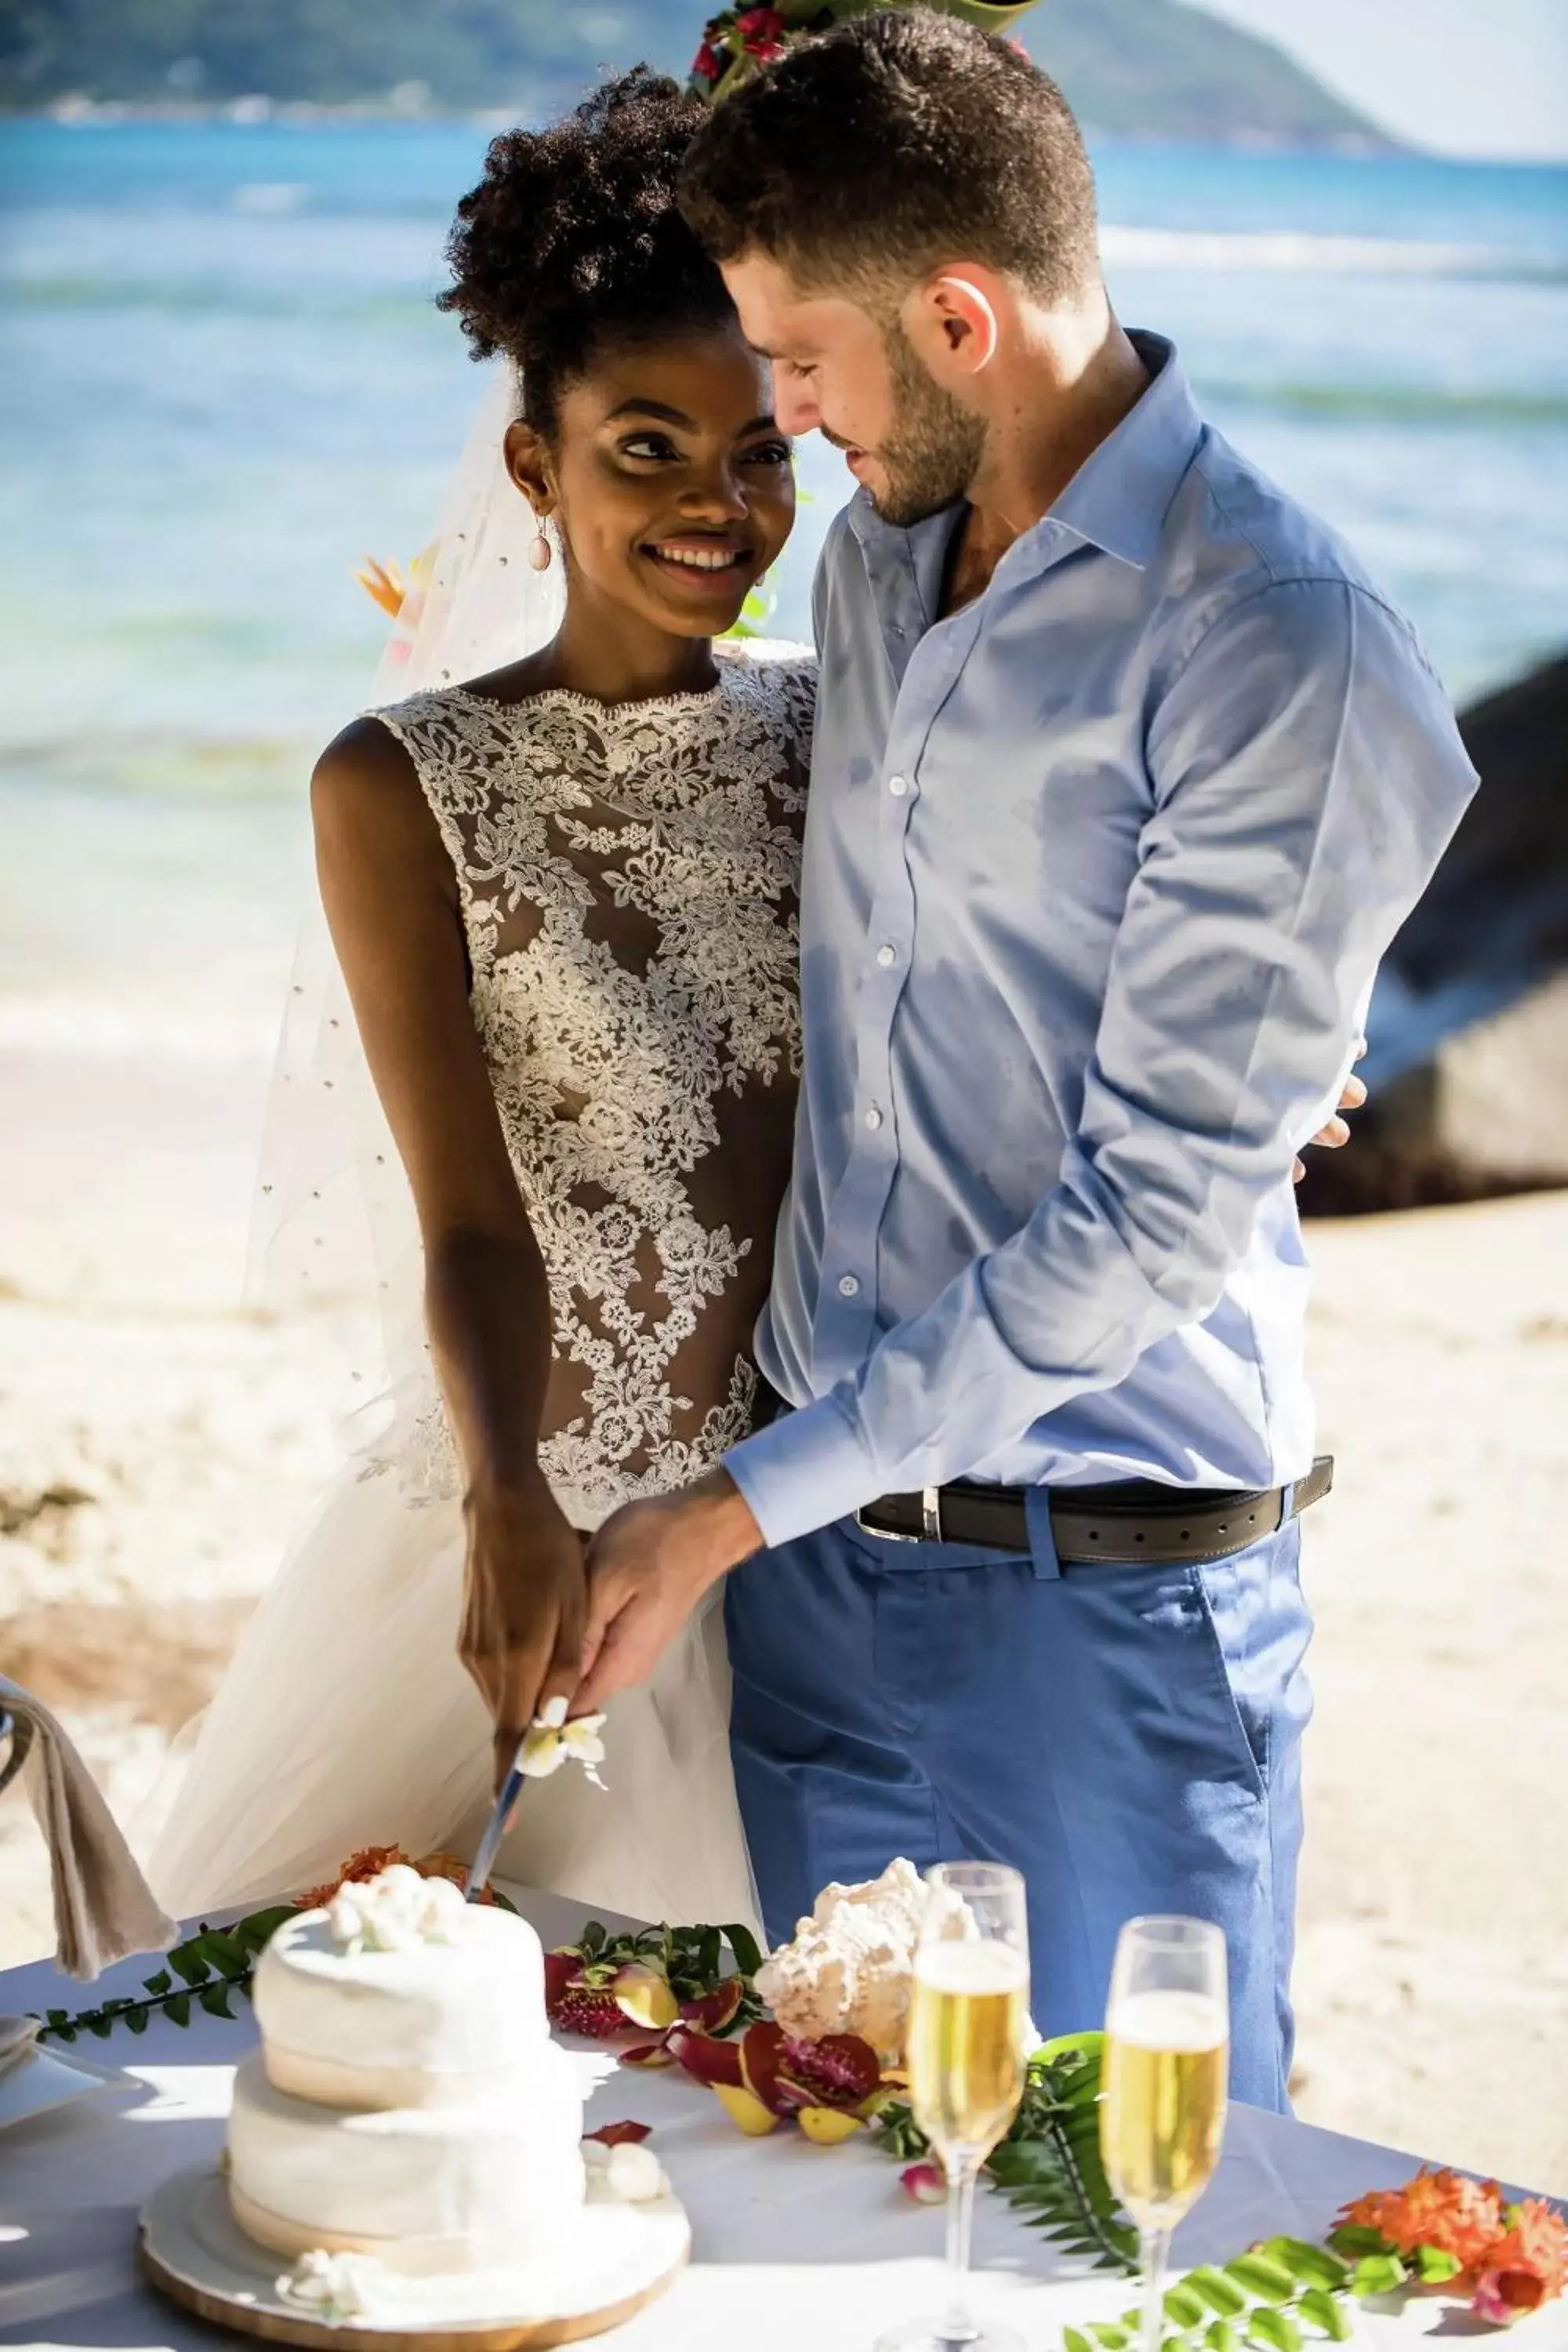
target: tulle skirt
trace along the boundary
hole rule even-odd
[[[180,1735],[160,1789],[132,1832],[158,1900],[176,1918],[261,1904],[332,1879],[349,1854],[365,1846],[398,1844],[416,1859],[437,1850],[471,1854],[490,1807],[490,1725],[484,1705],[455,1655],[466,1542],[457,1496],[426,1491],[412,1458],[421,1441],[406,1422],[404,1438],[346,1467],[248,1623],[213,1704]],[[717,1587],[643,1687],[622,1694],[609,1706],[602,1790],[572,1764],[524,1789],[496,1874],[646,1920],[759,1924],[728,1748],[729,1674]]]

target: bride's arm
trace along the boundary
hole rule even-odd
[[[431,1348],[465,1469],[468,1554],[459,1654],[491,1708],[499,1773],[510,1766],[520,1737],[543,1698],[576,1686],[585,1604],[582,1546],[552,1497],[538,1464],[538,1440],[551,1360],[551,1317],[545,1268],[510,1162],[483,1054],[469,1011],[467,952],[453,868],[405,749],[377,721],[361,719],[339,736],[316,766],[311,796],[319,877],[327,917],[377,1091],[412,1188],[425,1247],[426,1318]]]

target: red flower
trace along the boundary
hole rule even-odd
[[[784,17],[775,7],[757,6],[744,11],[736,20],[745,51],[763,63],[782,55],[786,28]]]
[[[704,40],[692,62],[691,71],[693,76],[711,83],[718,83],[725,68],[723,60],[709,41]]]
[[[1506,2322],[1562,2294],[1568,2286],[1568,2223],[1555,2207],[1542,2199],[1531,2199],[1507,2210],[1505,2232],[1488,2247],[1477,2264],[1474,2307],[1479,2315],[1496,2322]]]

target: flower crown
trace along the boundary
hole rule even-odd
[[[756,5],[725,8],[709,21],[690,72],[689,90],[710,103],[727,96],[801,39],[879,6],[906,5],[906,0],[784,0],[781,5]],[[1037,0],[924,0],[928,4],[991,33],[1005,32],[1035,5]]]

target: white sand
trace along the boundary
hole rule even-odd
[[[1299,2109],[1308,2118],[1559,2191],[1568,2190],[1568,1623],[1560,1598],[1568,1523],[1568,1193],[1315,1229],[1314,1360],[1324,1444],[1339,1455],[1340,1493],[1310,1519],[1307,1572],[1321,1627],[1312,1658],[1320,1707],[1308,1747],[1310,1815],[1299,1968]],[[0,1185],[0,1659],[58,1703],[122,1811],[153,1780],[171,1727],[210,1685],[242,1614],[327,1471],[353,1318],[347,1310],[277,1325],[234,1310],[264,1073],[261,1062],[88,1063],[6,1052],[0,1066],[8,1130]],[[0,1965],[45,1949],[50,1938],[41,1852],[26,1806],[14,1792],[0,1803]]]

